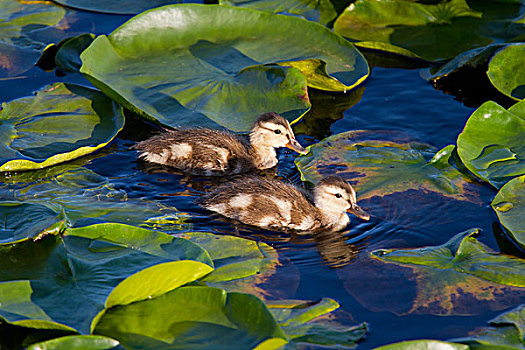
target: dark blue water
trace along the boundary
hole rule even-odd
[[[116,189],[125,191],[129,198],[144,198],[175,207],[186,215],[190,230],[236,235],[268,243],[279,252],[281,265],[266,287],[273,297],[315,300],[328,296],[338,301],[342,308],[336,313],[348,321],[345,325],[349,326],[365,321],[370,325],[369,337],[358,347],[364,349],[403,340],[427,338],[446,339],[464,336],[476,327],[484,326],[487,321],[512,304],[496,308],[472,305],[469,316],[434,316],[426,314],[407,314],[407,303],[415,296],[414,284],[404,274],[372,261],[367,256],[372,249],[396,247],[400,248],[442,244],[458,233],[473,227],[482,228],[479,240],[499,251],[492,226],[497,219],[489,204],[496,192],[485,184],[476,185],[479,198],[476,202],[463,202],[445,199],[437,195],[419,193],[415,191],[383,198],[373,198],[360,202],[373,216],[367,223],[356,219],[346,232],[315,237],[299,237],[253,229],[209,214],[193,204],[196,197],[216,184],[213,180],[190,177],[167,169],[146,167],[136,162],[136,152],[129,149],[134,143],[149,136],[154,129],[138,121],[129,121],[123,133],[106,149],[87,163],[86,167],[101,175],[108,177]],[[411,139],[424,142],[439,148],[454,143],[474,107],[467,107],[452,95],[447,95],[420,78],[418,70],[374,67],[371,75],[359,92],[356,103],[346,102],[353,96],[341,94],[330,94],[323,96],[327,115],[332,115],[331,105],[337,106],[354,105],[342,114],[331,117],[332,121],[311,121],[315,132],[301,133],[312,116],[307,116],[302,126],[297,124],[298,138],[306,145],[319,141],[322,137],[351,130],[396,130],[405,132]],[[89,85],[84,78],[76,73],[58,77],[55,72],[45,72],[35,67],[21,77],[0,80],[0,98],[5,101],[28,95],[50,82],[63,81]],[[70,10],[71,28],[60,35],[69,36],[87,32],[108,33],[129,17],[78,12]],[[280,162],[275,175],[285,181],[299,183],[299,174],[293,163],[295,155],[286,150],[279,152]],[[322,94],[312,91],[315,109],[315,95],[322,101]],[[316,113],[323,115],[323,109],[318,107]]]

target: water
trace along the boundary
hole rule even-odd
[[[496,250],[500,250],[492,230],[497,218],[489,204],[496,192],[489,185],[477,184],[479,199],[474,202],[461,202],[415,191],[383,198],[372,198],[359,203],[373,215],[369,223],[354,219],[351,227],[342,233],[320,235],[316,237],[292,236],[255,229],[211,215],[195,205],[194,200],[202,193],[222,181],[190,177],[168,169],[144,166],[136,161],[137,153],[128,147],[151,135],[154,129],[146,123],[129,118],[126,128],[108,148],[89,158],[85,166],[101,176],[107,177],[118,193],[126,193],[128,199],[143,198],[176,207],[185,217],[192,230],[235,235],[268,243],[279,252],[281,265],[267,287],[275,298],[289,298],[311,300],[329,297],[338,301],[342,308],[336,313],[348,321],[348,326],[367,321],[371,331],[359,348],[366,349],[402,340],[431,338],[444,339],[462,337],[475,328],[483,326],[502,310],[471,306],[475,316],[436,316],[425,314],[406,314],[408,302],[414,298],[414,281],[408,279],[405,273],[368,258],[369,251],[382,248],[403,248],[442,244],[458,233],[476,226],[483,230],[479,240]],[[467,107],[452,96],[437,90],[420,78],[418,70],[375,67],[369,79],[358,90],[344,94],[323,94],[312,90],[315,112],[296,128],[299,140],[306,146],[331,134],[352,130],[397,130],[405,132],[411,139],[427,143],[439,148],[454,143],[474,107]],[[50,82],[61,81],[88,84],[84,78],[76,74],[57,76],[34,67],[22,77],[0,80],[1,100],[6,101],[28,95]],[[72,27],[66,32],[67,36],[86,32],[107,33],[130,17],[86,13],[70,10]],[[299,183],[299,176],[293,162],[295,154],[283,149],[279,152],[280,164],[274,176]],[[503,202],[499,210],[509,210]]]

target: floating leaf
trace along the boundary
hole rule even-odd
[[[39,51],[46,44],[29,39],[26,35],[43,27],[56,25],[64,16],[65,10],[61,7],[42,2],[23,2],[12,0],[2,0],[2,5],[0,8],[0,76],[15,76],[31,68],[39,56]]]
[[[374,350],[467,350],[470,348],[466,345],[453,343],[435,340],[415,340],[411,341],[408,341],[391,344],[374,348]]]
[[[473,349],[525,349],[524,331],[525,327],[525,306],[521,305],[500,315],[489,322],[495,327],[486,327],[476,331],[467,337],[455,339],[451,341],[467,344]]]
[[[522,204],[525,203],[525,174],[524,176],[516,177],[505,184],[494,198],[491,204],[501,223],[505,228],[511,237],[525,250],[525,230],[524,219],[523,221],[525,206]]]
[[[520,102],[506,110],[494,102],[488,101],[481,106],[471,115],[457,141],[457,151],[464,165],[474,174],[481,179],[488,182],[499,189],[506,181],[525,173],[525,144],[523,140],[523,130],[525,130],[525,102]]]
[[[31,303],[44,313],[27,313],[25,304],[17,303],[3,316],[10,322],[26,319],[36,319],[51,320],[62,323],[82,332],[88,332],[91,318],[104,308],[104,303],[111,290],[127,277],[149,266],[165,262],[190,259],[212,265],[209,255],[201,248],[188,240],[173,237],[166,234],[120,224],[101,224],[68,230],[62,241],[39,240],[41,253],[31,256],[18,256],[16,251],[3,255],[0,273],[0,280],[6,281],[14,278],[27,280],[31,288],[26,294],[30,293]],[[17,256],[25,266],[22,274],[18,267],[9,262]]]
[[[411,280],[415,282],[416,292],[413,303],[409,310],[397,311],[395,313],[429,313],[441,315],[468,315],[477,312],[486,312],[487,309],[500,310],[518,301],[522,301],[525,283],[524,260],[506,255],[490,252],[487,247],[473,238],[479,230],[474,229],[459,234],[444,244],[439,246],[410,249],[381,249],[372,251],[371,256],[383,262],[393,263],[410,269],[412,274],[402,277],[406,280]],[[387,298],[393,287],[386,282],[380,284],[385,287],[376,286],[378,293],[383,293],[381,298]],[[400,307],[395,302],[385,309]],[[480,309],[472,308],[473,304],[477,305]]]
[[[490,61],[487,75],[494,86],[502,93],[516,100],[521,100],[525,98],[525,73],[522,68],[525,60],[525,43],[521,43],[507,46],[495,54]]]
[[[19,244],[25,241],[36,241],[47,235],[60,235],[66,227],[67,223],[67,219],[61,209],[55,210],[45,205],[17,202],[0,202],[0,220],[2,223],[0,230],[0,252],[12,250],[14,244]],[[14,249],[20,249],[19,247],[15,247]]]
[[[296,159],[296,164],[300,171],[303,179],[316,183],[324,176],[337,174],[353,183],[360,199],[369,198],[375,196],[384,196],[397,192],[412,190],[433,191],[448,197],[459,199],[467,199],[471,197],[468,187],[467,177],[462,174],[455,168],[447,163],[454,147],[449,147],[437,152],[429,145],[404,140],[398,135],[399,141],[392,141],[384,140],[396,135],[383,132],[352,131],[333,135],[320,142],[309,147],[310,152],[305,156],[301,156]]]
[[[94,2],[89,0],[52,0],[55,2],[62,5],[80,10],[114,14],[136,14],[152,8],[171,4],[175,4],[183,2],[182,0],[151,0],[146,2],[138,0],[114,0],[98,1]]]
[[[516,21],[520,14],[520,8],[518,4],[506,7],[486,5],[478,6],[474,9],[464,0],[456,0],[427,3],[412,1],[386,0],[381,1],[369,0],[358,0],[348,6],[335,22],[334,27],[335,32],[358,42],[357,45],[390,52],[411,57],[419,57],[425,60],[434,62],[448,60],[463,52],[498,41],[514,39],[514,33],[518,33],[523,26]]]
[[[297,15],[301,16],[309,20],[325,25],[337,17],[337,13],[334,8],[331,2],[327,0],[288,0],[284,1],[266,0],[219,0],[219,4],[224,5],[236,6],[274,13]]]
[[[90,33],[86,33],[78,36],[66,39],[58,45],[58,50],[55,56],[55,62],[56,66],[64,70],[78,72],[82,64],[80,57],[81,52],[85,50],[93,41],[95,39],[95,35]]]
[[[124,118],[121,108],[100,92],[72,84],[57,83],[46,86],[33,97],[22,98],[3,104],[0,113],[0,171],[8,171],[38,169],[74,159],[95,151],[107,145],[124,126]]]
[[[141,115],[171,126],[210,125],[210,120],[235,131],[248,131],[258,114],[271,110],[282,114],[291,120],[297,119],[310,107],[303,73],[308,77],[309,85],[317,88],[341,91],[353,88],[368,76],[368,67],[363,57],[352,45],[323,26],[297,18],[225,6],[187,4],[162,7],[136,16],[114,31],[109,37],[99,36],[81,56],[83,64],[81,70],[93,84],[124,106]],[[316,41],[316,45],[305,46],[303,37]]]
[[[113,339],[107,337],[90,335],[76,335],[72,336],[68,336],[57,338],[34,344],[26,348],[28,350],[68,350],[72,349],[87,350],[98,350],[115,349],[119,344],[119,342]]]
[[[227,293],[221,289],[206,287],[182,287],[152,299],[107,309],[96,319],[92,327],[93,333],[108,336],[119,340],[124,347],[129,348],[145,347],[158,349],[171,348],[187,348],[212,349],[217,348],[240,349],[253,348],[267,339],[276,338],[287,339],[262,301],[251,295],[239,293]]]

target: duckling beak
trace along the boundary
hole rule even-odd
[[[302,146],[295,138],[289,138],[289,142],[284,146],[295,151],[301,154],[307,154],[308,152],[308,150],[303,147]]]
[[[353,214],[363,220],[368,221],[370,218],[370,214],[365,211],[360,207],[356,204],[351,204],[351,207],[346,211]]]

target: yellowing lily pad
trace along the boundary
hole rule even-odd
[[[303,179],[315,183],[325,176],[333,174],[339,174],[354,185],[360,199],[369,198],[375,196],[384,196],[397,192],[411,190],[430,191],[439,193],[444,196],[462,200],[473,198],[469,191],[468,178],[447,162],[453,150],[453,146],[437,151],[428,145],[403,139],[403,136],[385,132],[351,131],[329,137],[322,141],[309,147],[309,153],[305,156],[297,157],[296,162]],[[396,138],[400,141],[389,141]]]
[[[34,96],[21,98],[7,103],[3,103],[0,113],[0,171],[10,171],[27,170],[43,168],[74,159],[93,152],[107,145],[123,127],[124,123],[122,108],[98,91],[71,84],[56,83],[46,86]]]
[[[133,18],[118,28],[108,37],[101,35],[81,54],[82,65],[81,72],[96,86],[124,106],[145,117],[170,126],[221,125],[235,131],[248,131],[256,117],[263,112],[275,111],[294,121],[304,114],[310,107],[305,84],[322,89],[341,91],[348,90],[360,84],[368,75],[368,67],[362,55],[348,42],[321,25],[298,18],[226,6],[182,4],[163,7],[145,12]],[[317,45],[305,45],[305,36]]]
[[[525,250],[525,223],[524,219],[525,205],[525,174],[524,176],[516,177],[505,184],[494,198],[491,204],[501,223],[505,228],[510,236]]]
[[[498,189],[507,181],[517,176],[525,174],[525,143],[523,142],[525,134],[525,102],[519,102],[507,110],[494,102],[488,101],[481,106],[471,115],[457,141],[457,151],[464,165],[474,174],[481,179],[490,183]]]

